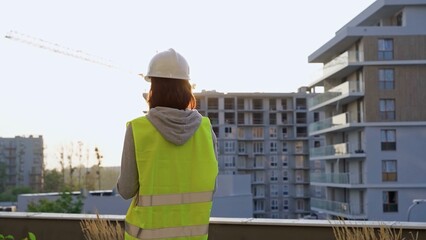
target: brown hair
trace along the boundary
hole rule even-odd
[[[155,77],[151,77],[151,87],[147,99],[150,109],[158,106],[165,107],[173,108],[183,110],[187,108],[194,109],[196,106],[196,100],[192,92],[192,87],[189,82],[190,81],[185,80]]]

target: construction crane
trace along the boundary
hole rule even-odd
[[[133,75],[137,75],[131,71],[123,69],[117,66],[109,61],[94,56],[86,53],[80,50],[76,50],[66,47],[64,47],[58,44],[47,41],[14,31],[11,31],[4,36],[7,40],[8,39],[16,41],[30,45],[43,49],[67,56],[83,60],[89,62],[104,66],[110,68],[121,70]],[[143,75],[141,74],[137,74],[138,76]]]

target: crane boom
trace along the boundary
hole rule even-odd
[[[51,51],[56,53],[75,58],[107,67],[123,70],[112,63],[101,58],[95,57],[80,50],[76,50],[66,47],[64,47],[58,44],[43,40],[44,39],[37,38],[24,34],[19,33],[15,31],[11,31],[3,37],[5,38],[27,44],[32,46]],[[125,71],[131,74],[134,74],[130,71]]]

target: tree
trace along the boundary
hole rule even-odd
[[[70,192],[62,192],[59,198],[53,201],[45,199],[41,199],[36,203],[32,202],[28,204],[28,212],[38,212],[59,213],[81,213],[83,205],[83,198],[80,196],[78,196],[75,202]]]
[[[33,190],[29,187],[22,186],[18,186],[16,187],[11,187],[7,189],[2,193],[0,193],[0,202],[3,201],[17,202],[17,196],[20,194],[31,193],[32,191]]]
[[[43,191],[46,192],[59,192],[64,190],[63,176],[60,172],[55,169],[51,170],[46,170],[44,174],[44,186]]]

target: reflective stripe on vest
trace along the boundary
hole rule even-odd
[[[129,223],[125,221],[125,231],[130,235],[135,238],[140,239],[160,239],[167,238],[184,237],[188,237],[199,236],[208,234],[208,225],[187,226],[179,227],[164,228],[156,229],[143,229]]]
[[[139,195],[137,202],[137,206],[146,207],[153,206],[168,205],[185,204],[194,203],[207,202],[212,201],[213,192],[209,191],[210,192],[201,192],[189,193],[177,194],[155,195],[147,196],[143,195]]]

